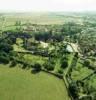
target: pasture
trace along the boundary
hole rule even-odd
[[[51,75],[47,75],[46,73],[42,72],[36,73],[38,74],[33,74],[32,75],[31,70],[24,70],[19,67],[19,65],[13,68],[9,68],[8,66],[10,65],[6,65],[0,64],[0,100],[70,100],[68,95],[67,92],[66,88],[62,80],[55,77]]]

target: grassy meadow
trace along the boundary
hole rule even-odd
[[[45,74],[47,73],[41,72],[36,74],[32,74],[31,71],[32,70],[23,70],[17,66],[14,68],[9,68],[8,65],[6,65],[0,64],[0,100],[7,100],[5,99],[10,100],[70,100],[67,93],[66,88],[64,85],[63,81],[53,76],[49,75]]]

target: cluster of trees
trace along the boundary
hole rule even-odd
[[[84,65],[88,67],[90,66],[90,60],[86,59],[84,61]]]
[[[88,58],[84,59],[83,64],[85,66],[88,68],[94,70],[92,71],[96,70],[96,68],[95,61],[92,61],[92,59],[86,59]],[[94,60],[95,60],[95,59],[94,58]]]
[[[59,70],[58,68],[58,73],[61,74],[63,74],[63,69],[61,67]]]
[[[8,64],[10,60],[8,57],[9,56],[0,55],[0,63]]]
[[[9,56],[10,51],[14,50],[13,49],[13,48],[10,44],[6,43],[0,43],[0,63],[8,64],[10,60],[10,54]]]
[[[8,53],[13,50],[13,49],[12,45],[5,43],[1,43],[0,46],[0,51],[2,51]]]
[[[96,28],[94,27],[86,27],[79,36],[78,41],[80,48],[81,49],[84,56],[95,56],[96,52],[95,53],[96,47],[96,43],[95,45],[96,39],[95,40],[96,33],[95,35],[96,31]],[[89,26],[89,25],[88,24],[88,26]]]
[[[68,59],[66,55],[63,55],[62,59],[61,57],[61,68],[66,69],[64,68],[68,67]]]
[[[54,70],[55,66],[55,63],[54,58],[50,58],[43,64],[44,68],[48,71],[50,71]]]
[[[59,42],[63,40],[64,38],[63,34],[60,33],[56,34],[52,34],[52,32],[48,31],[50,32],[39,32],[35,34],[34,35],[35,39],[39,41],[45,41],[45,42],[50,40],[57,41]]]
[[[96,96],[96,88],[95,90],[92,86],[88,86],[90,85],[86,82],[87,83],[80,81],[72,81],[69,85],[69,90],[71,94],[74,99],[75,100],[95,100]],[[82,95],[83,94],[85,95]]]
[[[77,24],[73,22],[67,22],[69,23],[65,23],[63,26],[62,30],[61,31],[66,33],[66,35],[73,35],[81,32],[83,27],[84,26],[82,26],[79,24]]]
[[[53,63],[49,62],[45,62],[44,65],[43,65],[46,70],[50,71],[54,70],[54,66],[55,67]]]
[[[78,90],[79,90],[76,82],[74,81],[72,81],[69,85],[69,90],[71,94],[74,99],[74,100],[78,100]]]

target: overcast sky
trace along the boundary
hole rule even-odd
[[[0,0],[0,11],[22,11],[20,12],[25,11],[25,12],[28,11],[96,11],[96,0]]]

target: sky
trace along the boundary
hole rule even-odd
[[[24,12],[36,11],[39,12],[37,11],[41,12],[50,11],[54,12],[61,11],[74,11],[72,12],[77,11],[96,11],[96,0],[0,0],[0,11],[11,12],[11,11]]]

